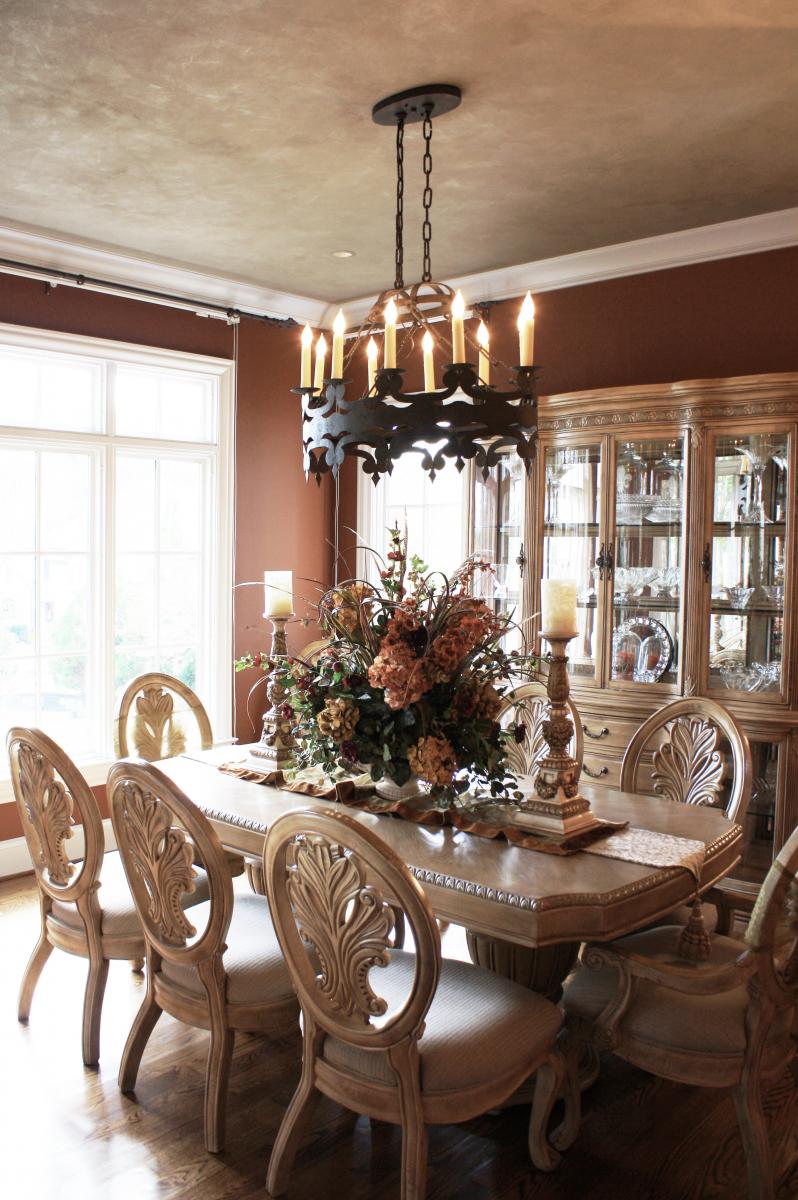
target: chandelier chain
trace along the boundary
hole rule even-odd
[[[423,252],[422,282],[431,282],[431,239],[432,235],[431,218],[431,209],[433,194],[431,183],[432,161],[431,145],[432,139],[432,106],[428,104],[424,108],[423,133],[425,148],[423,159],[423,167],[425,183],[422,201],[424,212],[424,219],[422,228]]]
[[[397,120],[396,143],[396,156],[397,178],[396,192],[395,245],[395,286],[398,290],[404,286],[403,269],[403,218],[404,196],[404,131],[405,117],[400,114]]]

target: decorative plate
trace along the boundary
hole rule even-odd
[[[613,632],[613,678],[631,678],[636,682],[656,682],[667,672],[673,660],[674,646],[668,631],[662,623],[648,616],[636,616],[623,621]]]

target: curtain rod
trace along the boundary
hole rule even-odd
[[[0,272],[43,281],[46,291],[60,285],[85,288],[90,291],[119,296],[150,303],[163,305],[192,312],[201,317],[224,320],[229,324],[238,324],[242,317],[279,327],[292,327],[298,323],[292,318],[283,318],[261,314],[132,285],[127,285],[61,270],[46,268],[33,264],[0,258]]]

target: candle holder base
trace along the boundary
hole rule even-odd
[[[516,827],[562,839],[567,839],[604,825],[592,812],[588,801],[580,795],[568,795],[561,784],[553,796],[545,799],[536,795],[527,796],[513,815],[512,822]]]
[[[263,728],[260,741],[249,747],[249,757],[257,762],[258,767],[266,771],[279,771],[293,766],[295,745],[291,730],[290,714],[286,714],[283,710],[285,695],[283,687],[274,676],[274,661],[288,657],[285,627],[291,617],[269,616],[272,627],[272,641],[270,655],[273,664],[267,685],[267,695],[271,705],[263,717]]]

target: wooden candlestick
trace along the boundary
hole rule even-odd
[[[273,663],[266,689],[270,707],[263,715],[263,731],[259,743],[250,747],[249,753],[269,770],[277,771],[293,765],[294,740],[291,733],[290,722],[279,714],[285,698],[285,690],[277,678],[274,666],[275,660],[287,658],[286,623],[292,616],[272,616],[268,618],[272,627],[271,647],[269,657]]]

